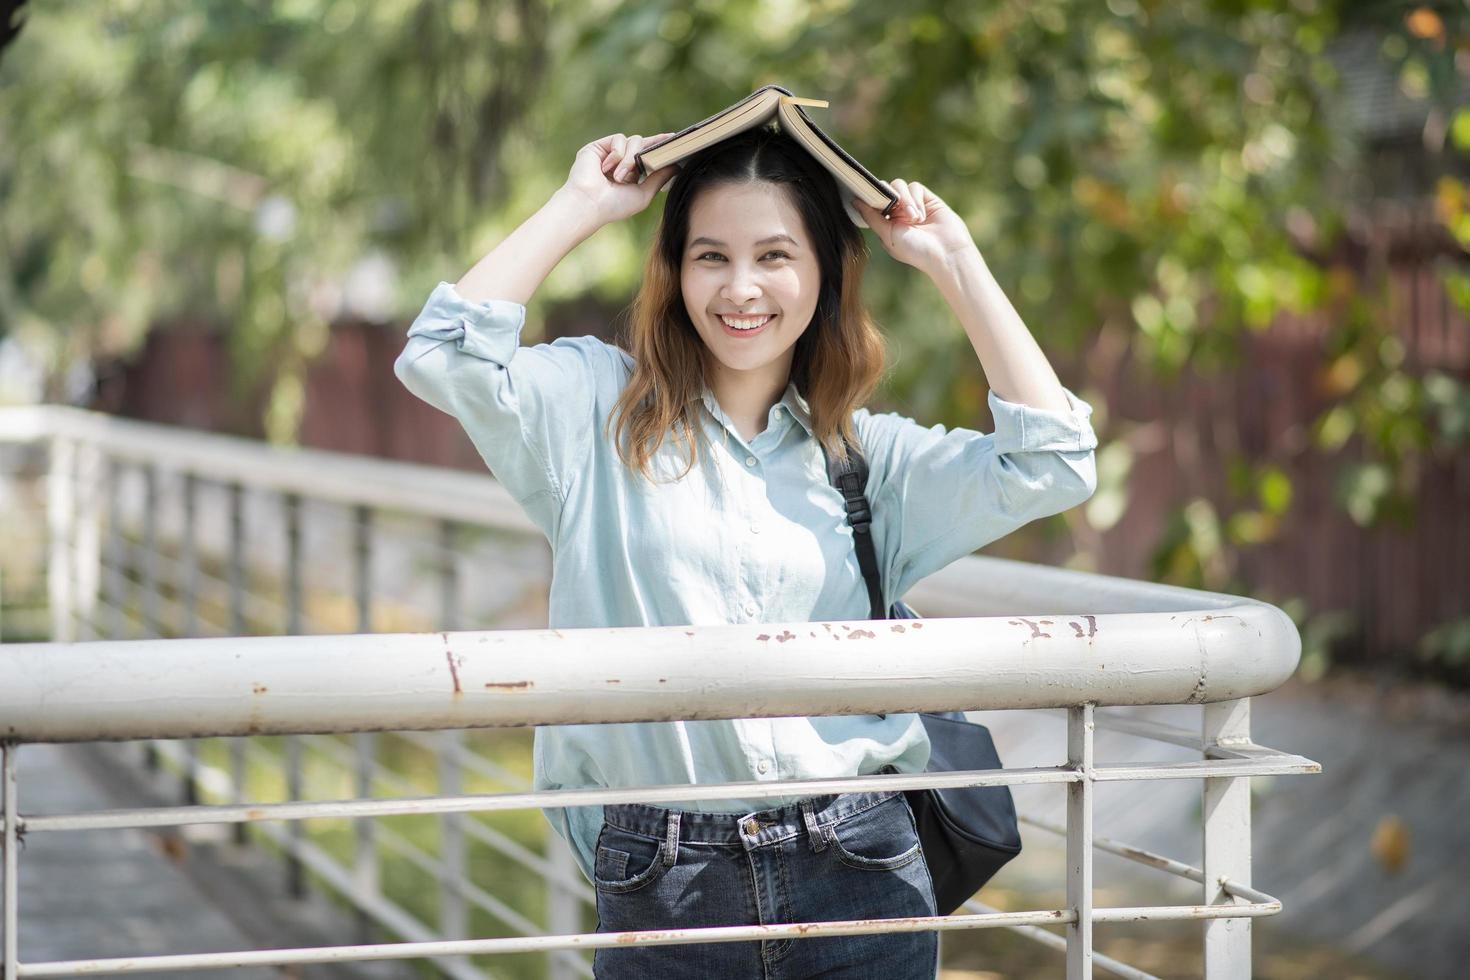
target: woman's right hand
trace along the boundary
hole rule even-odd
[[[672,164],[652,173],[640,183],[634,156],[644,148],[673,134],[665,133],[650,137],[628,136],[620,133],[606,136],[579,149],[563,189],[584,197],[600,225],[627,218],[644,210],[657,192],[678,172],[678,166]]]

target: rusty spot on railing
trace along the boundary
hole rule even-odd
[[[757,636],[756,639],[763,642],[768,641],[771,639],[770,635],[762,633]]]
[[[891,632],[898,633],[903,633],[907,631],[904,626],[900,624],[893,624],[890,628]]]
[[[1008,621],[1008,625],[1025,625],[1029,627],[1031,631],[1031,638],[1051,638],[1051,634],[1043,631],[1038,623],[1024,618],[1017,619]],[[1051,625],[1051,621],[1047,620],[1040,620],[1039,624]]]
[[[488,682],[484,684],[485,689],[500,690],[523,690],[531,688],[534,686],[532,682],[527,680],[512,682]]]
[[[260,821],[267,818],[266,811],[256,808],[252,808],[246,811],[245,818],[248,821]]]
[[[257,682],[252,685],[252,692],[257,695],[263,694],[268,692],[268,688],[264,685]]]
[[[452,652],[448,647],[448,642],[447,633],[441,633],[441,637],[443,638],[446,645],[445,652],[446,659],[452,679],[453,693],[456,696],[461,696],[463,692],[460,678],[457,669],[458,665],[455,657]]]
[[[876,638],[876,634],[866,629],[858,629],[851,632],[848,637],[848,640],[864,638]]]
[[[798,637],[788,629],[774,638],[779,642],[783,643]]]
[[[621,679],[606,679],[604,683],[611,685],[621,684]]]
[[[1085,614],[1081,618],[1087,620],[1088,628],[1085,636],[1090,639],[1097,634],[1098,630],[1095,615]],[[1084,635],[1081,625],[1075,621],[1069,621],[1068,625],[1072,627],[1076,632],[1076,638],[1082,638]]]
[[[912,627],[917,630],[923,628],[923,624],[918,622],[912,623]]]

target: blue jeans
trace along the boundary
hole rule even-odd
[[[818,797],[783,807],[744,815],[673,810],[637,804],[607,805],[597,845],[595,875],[600,932],[935,915],[933,888],[908,802],[899,791]],[[832,937],[598,949],[593,966],[598,978],[777,980],[816,977],[933,980],[937,970],[938,940],[935,931]]]

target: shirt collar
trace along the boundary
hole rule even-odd
[[[784,406],[809,435],[813,435],[813,424],[809,405],[805,398],[797,391],[795,384],[790,383],[779,404]]]
[[[799,392],[794,383],[789,383],[781,399],[773,409],[782,408],[792,416],[808,435],[813,435],[813,423],[809,404]],[[712,416],[723,425],[730,426],[731,422],[720,406],[712,391],[706,385],[701,392],[701,400]]]

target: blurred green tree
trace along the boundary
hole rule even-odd
[[[571,3],[567,0],[407,0],[366,6],[342,0],[279,0],[269,3],[78,0],[36,8],[0,63],[0,329],[46,355],[55,396],[68,364],[135,348],[151,326],[169,318],[209,319],[229,332],[242,386],[270,388],[268,434],[289,442],[299,422],[305,366],[323,346],[345,275],[365,258],[380,257],[398,271],[397,310],[410,313],[433,282],[463,268],[558,186],[578,146],[609,131],[652,133],[682,125],[772,80],[834,104],[825,121],[878,175],[923,179],[965,216],[990,264],[1048,351],[1126,350],[1165,383],[1187,365],[1204,372],[1238,363],[1244,341],[1283,311],[1333,308],[1322,378],[1334,401],[1312,427],[1310,451],[1336,455],[1356,437],[1367,456],[1342,470],[1340,505],[1364,527],[1403,519],[1424,459],[1455,451],[1470,431],[1470,390],[1453,376],[1407,372],[1402,344],[1384,326],[1382,283],[1359,282],[1316,261],[1341,236],[1349,202],[1361,197],[1362,145],[1344,107],[1330,46],[1350,30],[1371,32],[1404,90],[1431,104],[1424,144],[1438,169],[1437,215],[1450,234],[1470,248],[1470,194],[1447,160],[1470,152],[1470,110],[1461,104],[1470,55],[1464,4],[1341,0],[1010,0],[985,4],[948,0],[729,0]],[[884,395],[918,418],[971,423],[984,406],[983,380],[937,296],[890,263],[874,260],[868,295],[896,355]],[[1231,500],[1186,500],[1154,554],[1157,576],[1218,589],[1235,586],[1236,555],[1279,534],[1293,496],[1280,460],[1238,460]],[[636,285],[653,212],[602,232],[555,271],[537,304],[590,295],[616,309]],[[1118,425],[1101,460],[1102,484],[1085,514],[1098,531],[1126,510],[1135,432]],[[1078,386],[1108,425],[1100,387],[1114,363],[1099,357]],[[1445,264],[1441,274],[1453,301],[1470,310],[1470,282],[1461,265]]]

